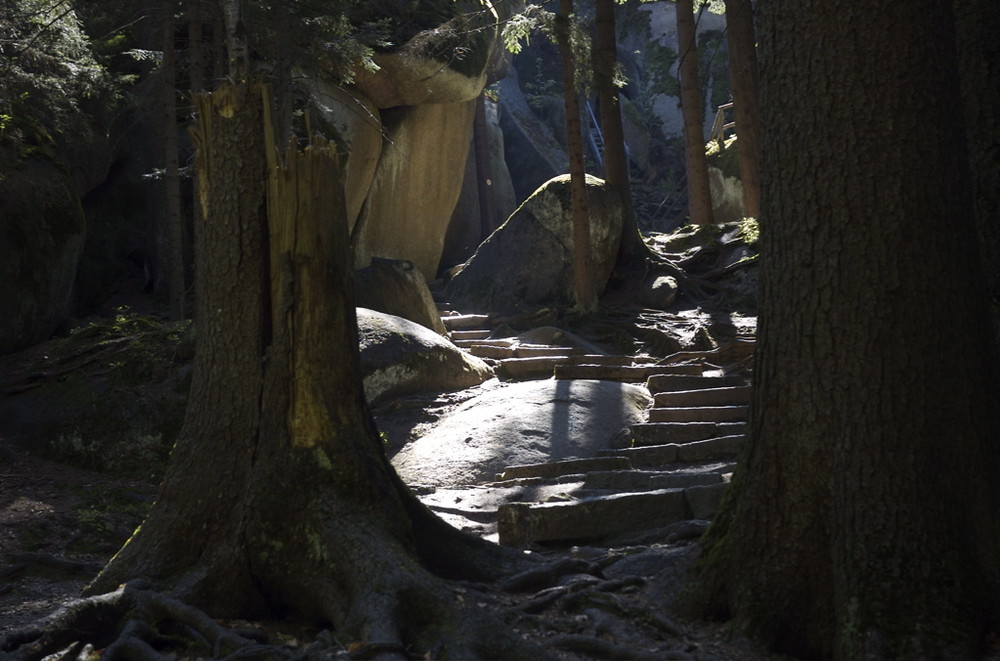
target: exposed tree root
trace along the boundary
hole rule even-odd
[[[113,592],[74,601],[38,623],[10,634],[0,645],[0,650],[17,659],[36,659],[59,653],[56,658],[76,658],[75,648],[88,644],[104,650],[103,659],[164,659],[158,648],[208,654],[219,659],[236,650],[258,645],[259,641],[253,640],[220,625],[201,611],[164,594],[147,589],[141,582],[133,582]]]

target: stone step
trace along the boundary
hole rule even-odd
[[[660,374],[667,375],[701,375],[705,372],[706,367],[699,363],[674,363],[676,364],[656,365],[651,371],[651,376]]]
[[[730,387],[700,389],[658,393],[654,397],[654,407],[659,408],[705,406],[728,406],[748,404],[751,398],[752,386],[732,386]]]
[[[579,376],[573,378],[588,378],[599,379],[604,378],[599,374],[612,374],[611,370],[603,373],[598,367],[618,368],[631,367],[632,358],[625,356],[613,356],[586,354],[576,354],[573,355],[527,357],[503,360],[498,369],[498,375],[507,378],[546,378],[553,375],[558,366],[581,366],[589,368],[578,372],[589,376]]]
[[[580,365],[560,365],[556,366],[554,373],[556,379],[585,379],[608,380],[635,383],[641,383],[647,379],[651,368],[647,366],[629,365],[611,365],[584,364]]]
[[[669,392],[702,389],[712,389],[721,387],[738,386],[746,386],[746,380],[738,376],[727,376],[717,375],[713,376],[697,375],[657,374],[648,377],[647,386],[651,394]]]
[[[680,463],[693,463],[713,461],[730,461],[736,459],[745,441],[745,435],[739,434],[730,436],[718,437],[682,444],[676,443],[602,451],[598,454],[612,453],[616,456],[623,456],[628,458],[636,469],[648,469],[662,468]]]
[[[454,330],[481,328],[490,324],[490,316],[478,314],[459,314],[455,315],[442,316],[442,321],[448,331]]]
[[[570,358],[567,356],[560,356],[556,357],[515,358],[502,360],[497,369],[497,375],[502,378],[517,379],[548,378],[552,375],[556,365],[567,362]]]
[[[640,470],[630,469],[594,470],[586,472],[561,474],[550,477],[534,476],[519,476],[508,479],[506,475],[499,475],[497,482],[489,483],[490,487],[500,488],[513,487],[530,487],[537,488],[545,484],[548,488],[560,484],[573,486],[573,495],[578,496],[590,491],[589,495],[605,495],[592,492],[632,492],[670,488],[683,488],[716,484],[728,480],[727,474],[733,472],[730,466],[721,471],[717,465],[706,469],[664,470]],[[608,455],[607,459],[617,459],[629,463],[625,458]]]
[[[538,542],[572,542],[591,541],[618,534],[664,526],[687,518],[688,508],[683,489],[678,488],[586,498],[574,501],[532,504],[528,503],[508,503],[498,507],[498,529],[500,545],[524,548]]]
[[[591,471],[626,471],[633,468],[627,458],[620,456],[605,455],[598,457],[570,459],[557,461],[510,466],[506,467],[502,473],[497,476],[497,480],[506,480],[533,477],[551,478]]]
[[[632,425],[630,429],[633,445],[638,447],[671,443],[682,444],[717,437],[745,433],[746,422],[648,422]]]
[[[466,344],[463,348],[467,349],[472,355],[482,358],[504,359],[515,357],[515,348],[508,344],[498,344],[478,342],[473,341]]]
[[[686,519],[708,519],[713,516],[728,486],[724,481],[716,484],[588,497],[573,501],[545,503],[510,503],[498,507],[498,528],[500,545],[524,548],[539,542],[560,543],[573,543],[597,541],[612,536],[658,528]]]
[[[514,356],[519,358],[540,357],[573,356],[584,354],[584,350],[577,347],[520,344],[514,347]]]
[[[716,471],[699,471],[695,470],[679,471],[627,470],[629,471],[601,471],[572,476],[565,476],[566,480],[581,481],[583,490],[600,491],[637,492],[644,490],[653,490],[712,485],[727,481],[724,473]]]
[[[746,421],[749,413],[749,407],[745,405],[738,406],[698,407],[673,407],[653,408],[648,411],[648,422],[723,422]]]
[[[489,338],[492,331],[488,329],[470,329],[466,330],[453,330],[449,331],[449,336],[452,341],[465,340],[481,340]]]

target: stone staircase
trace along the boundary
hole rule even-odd
[[[494,338],[489,316],[451,313],[447,304],[439,304],[443,322],[455,344],[493,364],[500,379],[595,379],[645,383],[654,401],[646,422],[632,426],[629,447],[602,451],[599,456],[508,467],[485,487],[508,491],[517,486],[526,494],[544,494],[544,499],[500,504],[495,513],[500,544],[524,548],[540,544],[608,543],[690,521],[711,520],[726,490],[745,435],[751,390],[749,368],[754,344],[748,336],[714,351],[685,351],[664,359],[596,354],[573,346],[522,343],[515,338]]]

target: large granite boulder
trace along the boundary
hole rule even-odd
[[[466,163],[462,191],[453,213],[446,236],[441,261],[441,268],[445,269],[468,260],[485,237],[482,230],[482,214],[480,202],[479,185],[480,174],[477,168],[477,156],[475,150],[475,135]],[[487,231],[487,236],[516,209],[518,201],[515,194],[510,173],[505,160],[504,137],[499,122],[499,105],[487,99],[484,103],[484,113],[487,148],[489,155],[489,181],[495,225]]]
[[[380,108],[467,101],[477,98],[505,58],[499,37],[501,17],[491,5],[482,11],[462,13],[434,28],[418,32],[397,50],[387,53],[376,53],[373,58],[378,69],[358,67],[355,73],[354,84]]]
[[[410,484],[443,486],[475,484],[492,481],[506,466],[538,463],[577,457],[594,457],[603,449],[623,447],[628,441],[628,428],[644,419],[644,409],[651,403],[647,391],[642,387],[610,381],[576,380],[546,380],[514,383],[491,389],[467,401],[438,421],[428,433],[406,446],[391,459],[402,480]]]
[[[356,268],[367,266],[373,257],[411,260],[421,272],[433,277],[437,272],[448,226],[462,187],[463,174],[470,143],[475,100],[458,103],[445,103],[393,108],[382,112],[386,144],[376,169],[365,204],[351,236]]]
[[[543,185],[495,232],[479,248],[476,252],[453,276],[446,288],[446,295],[451,302],[464,305],[464,309],[506,313],[511,313],[536,305],[545,304],[570,305],[574,300],[572,264],[573,247],[569,175],[560,175]],[[591,237],[591,261],[597,292],[602,292],[614,267],[622,230],[621,196],[602,180],[588,175],[587,181]]]
[[[374,405],[393,397],[422,392],[437,392],[461,389],[479,384],[493,376],[492,369],[481,360],[462,351],[449,341],[425,327],[402,318],[362,308],[357,308],[360,348],[360,358],[365,396],[369,405]]]
[[[554,137],[551,127],[542,121],[530,107],[520,87],[516,70],[512,67],[508,75],[499,84],[500,111],[499,118],[504,137],[506,161],[512,178],[512,183],[517,199],[523,201],[545,182],[568,169],[568,157],[565,150]]]
[[[48,338],[70,314],[75,275],[85,236],[86,222],[74,181],[65,171],[47,160],[29,159],[20,163],[17,169],[5,171],[0,179],[0,354],[13,352]]]
[[[354,272],[355,303],[359,307],[397,316],[412,321],[443,335],[447,333],[424,277],[410,261],[374,258],[369,266]]]
[[[345,202],[349,232],[353,230],[368,194],[383,147],[382,123],[379,111],[374,104],[357,91],[322,80],[307,78],[305,83],[318,119],[327,125],[340,142],[347,157],[344,173]]]

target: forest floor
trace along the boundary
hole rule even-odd
[[[458,587],[481,607],[487,607],[526,638],[547,647],[554,658],[567,661],[589,659],[669,659],[761,661],[774,658],[740,636],[729,633],[721,624],[681,618],[661,610],[665,601],[671,601],[684,583],[684,574],[697,555],[697,542],[655,540],[655,535],[640,544],[615,548],[572,548],[547,550],[553,560],[572,557],[594,560],[605,567],[603,578],[584,574],[565,577],[557,586],[525,592],[508,592],[475,583]],[[132,533],[155,496],[156,486],[151,482],[91,471],[37,457],[5,446],[0,455],[0,637],[34,623],[80,595],[82,589]],[[302,629],[291,635],[286,627],[272,637],[293,646],[308,644],[310,633]],[[346,651],[330,658],[351,658]]]
[[[53,346],[35,347],[17,355],[0,357],[0,418],[15,416],[19,424],[0,426],[0,639],[37,622],[74,599],[139,525],[155,498],[164,454],[140,454],[140,468],[89,470],[77,461],[54,461],[34,426],[49,422],[54,401],[35,394],[34,412],[10,408],[10,393],[34,388],[37,379],[55,374],[62,387],[98,395],[102,400],[128,400],[130,418],[152,417],[140,385],[133,397],[121,397],[122,390],[135,389],[136,364],[142,375],[169,375],[158,382],[158,397],[184,392],[190,370],[191,347],[183,329],[147,328],[140,316],[115,312],[97,322],[107,340],[96,354],[66,341],[53,356]],[[555,562],[570,559],[586,561],[590,570],[557,578],[547,584],[514,590],[483,584],[455,584],[454,589],[468,603],[491,611],[510,629],[545,648],[553,659],[571,661],[593,659],[667,659],[760,661],[778,659],[720,623],[687,618],[677,608],[699,548],[697,540],[704,527],[655,530],[619,546],[551,548],[537,551]],[[221,623],[241,630],[253,624],[284,654],[303,650],[302,658],[360,658],[346,641],[343,646],[332,634],[274,623]],[[463,401],[455,394],[436,403],[432,417],[439,417]],[[81,397],[76,408],[94,408],[90,417],[101,423],[104,410]],[[139,364],[119,351],[127,343],[142,349]],[[62,451],[76,450],[73,437],[59,435]],[[140,313],[155,312],[138,300],[129,302]],[[163,658],[209,658],[181,653]],[[429,652],[411,658],[438,658]],[[304,654],[320,648],[319,656]],[[153,347],[166,347],[167,355]]]

